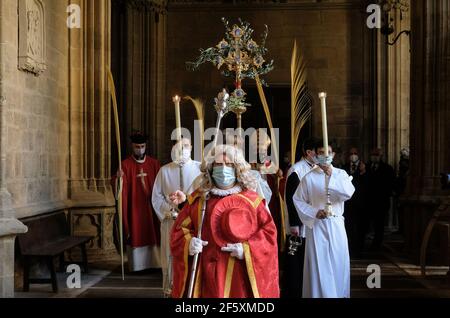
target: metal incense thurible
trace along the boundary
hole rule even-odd
[[[293,256],[295,255],[298,250],[298,247],[302,245],[303,244],[302,239],[301,237],[297,236],[290,236],[289,241],[289,250],[288,255]]]

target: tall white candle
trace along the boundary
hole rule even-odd
[[[175,109],[176,125],[177,132],[176,133],[177,139],[178,141],[181,140],[181,122],[180,107],[180,103],[181,99],[179,96],[175,96],[173,99],[173,101],[175,105]]]
[[[327,122],[326,103],[327,93],[323,92],[322,92],[320,93],[319,94],[319,98],[321,101],[322,124],[323,138],[324,146],[324,150],[327,157],[329,154],[328,131],[327,133]]]

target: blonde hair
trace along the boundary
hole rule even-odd
[[[209,152],[205,157],[202,163],[201,168],[202,175],[199,184],[199,191],[203,193],[209,192],[214,186],[212,179],[212,175],[213,165],[216,161],[217,156],[224,155],[234,166],[235,171],[238,184],[245,190],[250,190],[255,191],[257,184],[256,179],[252,176],[250,164],[246,162],[242,151],[236,147],[231,145],[218,145]]]

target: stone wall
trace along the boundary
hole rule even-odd
[[[354,144],[367,152],[370,147],[370,127],[369,76],[369,42],[365,11],[360,1],[325,1],[318,3],[307,1],[297,1],[293,3],[235,5],[217,4],[190,4],[176,3],[168,6],[167,67],[166,121],[168,125],[175,125],[173,106],[170,97],[179,94],[188,94],[195,97],[203,97],[207,102],[207,113],[206,128],[215,124],[215,116],[212,110],[213,99],[225,81],[212,65],[204,65],[200,71],[193,73],[186,71],[185,62],[194,60],[198,54],[198,49],[216,45],[222,38],[225,31],[220,17],[226,17],[232,23],[237,22],[238,17],[250,22],[255,30],[256,41],[262,32],[265,24],[269,26],[269,36],[267,40],[268,57],[275,60],[275,69],[265,78],[271,87],[290,87],[290,61],[294,39],[298,40],[308,62],[308,76],[310,88],[314,96],[316,105],[313,111],[313,134],[321,136],[321,124],[318,91],[328,91],[329,119],[329,130],[330,138],[336,140],[344,150]],[[182,121],[186,122],[194,119],[193,110],[187,108]],[[289,112],[289,105],[278,105],[281,112]],[[243,86],[255,86],[248,79]],[[166,140],[170,139],[170,129],[166,129]]]
[[[68,44],[68,31],[66,27],[66,2],[58,0],[43,0],[45,19],[37,23],[44,23],[44,31],[43,48],[46,53],[46,69],[40,76],[18,68],[18,29],[22,37],[27,30],[19,30],[18,0],[2,0],[3,10],[1,20],[2,33],[4,37],[2,45],[3,55],[1,76],[3,89],[2,104],[5,127],[1,136],[5,141],[2,155],[6,155],[5,166],[5,185],[12,197],[12,205],[18,218],[26,217],[63,207],[67,198],[67,193],[69,140],[68,119]],[[41,41],[38,36],[36,42]]]
[[[111,111],[106,69],[110,64],[110,0],[1,0],[0,8],[0,170],[0,296],[12,296],[14,269],[14,238],[16,234],[25,232],[26,228],[17,220],[55,211],[66,211],[73,235],[91,235],[95,237],[88,249],[90,260],[117,257],[112,236],[112,227],[115,210],[115,204],[110,183],[111,141]],[[67,26],[68,4],[78,5],[80,9],[81,26],[70,30]],[[16,275],[20,275],[20,262],[16,262]],[[20,286],[20,279],[16,278],[16,285]]]

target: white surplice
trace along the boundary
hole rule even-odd
[[[166,294],[170,294],[171,282],[170,253],[170,232],[174,222],[171,214],[174,209],[169,200],[169,195],[178,190],[182,191],[187,195],[191,194],[191,184],[200,174],[200,163],[196,161],[191,160],[182,165],[182,170],[183,182],[180,182],[180,165],[174,162],[167,164],[161,168],[156,178],[153,189],[152,198],[152,203],[154,210],[161,222],[161,265],[163,273],[163,289]]]
[[[317,219],[316,216],[319,210],[323,210],[326,204],[325,181],[325,173],[318,167],[303,177],[294,196],[294,203],[300,218],[306,229],[306,245],[304,270],[303,293],[303,298],[350,298],[350,262],[348,244],[343,215],[344,211],[344,202],[351,198],[355,190],[350,178],[344,170],[333,168],[331,177],[329,181],[330,199],[334,216],[323,220]]]

